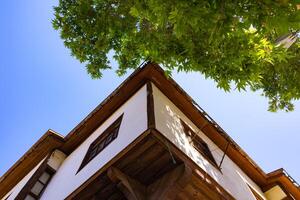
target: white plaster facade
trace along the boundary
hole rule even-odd
[[[39,167],[41,164],[45,159],[41,160],[43,161],[40,161],[38,165],[34,168],[14,187],[2,198],[2,200],[7,199],[7,200],[11,200],[15,199],[15,198],[22,189],[24,186],[32,176]]]
[[[96,130],[79,146],[66,158],[48,185],[41,198],[41,200],[47,200],[52,199],[59,200],[64,199],[102,167],[114,157],[142,133],[147,129],[147,97],[146,86],[144,86],[138,91],[115,112]],[[98,155],[77,173],[79,167],[91,143],[112,123],[122,114],[124,114],[119,131],[118,137],[111,143]]]
[[[180,120],[181,119],[193,129],[208,145],[217,163],[220,163],[223,153],[213,142],[190,121],[159,89],[152,83],[154,102],[156,129],[166,136],[170,140],[181,150],[186,154],[212,177],[234,197],[239,200],[253,200],[257,199],[253,195],[247,184],[260,194],[263,199],[266,199],[262,191],[236,164],[227,157],[224,160],[222,166],[222,173],[202,156],[188,141],[188,139],[184,133]]]
[[[139,136],[148,129],[147,108],[147,89],[145,84],[130,98],[109,117],[84,141],[70,154],[67,156],[63,153],[59,151],[54,151],[51,156],[48,163],[56,172],[44,191],[41,197],[42,200],[47,200],[51,199],[60,200],[64,199],[79,187],[114,157],[131,143]],[[223,155],[223,151],[191,122],[187,116],[175,106],[169,98],[165,95],[152,83],[154,106],[155,124],[155,128],[165,136],[215,180],[229,193],[238,200],[255,200],[256,198],[251,191],[249,187],[256,191],[263,200],[280,200],[283,196],[276,192],[276,188],[265,195],[257,184],[248,177],[231,159],[226,156],[222,165],[221,171],[204,158],[188,141],[188,139],[184,133],[180,120],[182,120],[207,143],[217,163],[220,163]],[[114,140],[85,166],[79,172],[78,170],[91,143],[122,114],[123,116],[119,132],[118,137]],[[34,173],[43,161],[38,165],[13,188],[10,192],[5,195],[3,199],[10,195],[8,199],[13,200]]]

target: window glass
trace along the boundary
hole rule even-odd
[[[182,120],[180,120],[183,127],[184,133],[188,136],[191,143],[198,151],[199,152],[206,157],[206,159],[210,161],[211,163],[217,167],[217,164],[206,142],[203,141],[198,134],[197,134]]]
[[[42,183],[46,184],[50,177],[50,174],[46,172],[44,172],[39,179]]]
[[[35,198],[30,195],[27,195],[24,200],[37,200]]]
[[[97,155],[97,148],[93,148],[90,152],[89,159],[90,160]]]
[[[82,162],[78,170],[79,171],[90,161],[95,157],[107,146],[115,139],[117,138],[123,115],[123,114],[114,122],[91,144]]]
[[[113,138],[111,133],[107,138],[105,142],[105,145],[108,145],[112,140]]]
[[[46,187],[54,173],[55,173],[55,170],[50,167],[46,162],[47,162],[47,158],[44,163],[42,163],[39,169],[34,173],[30,179],[18,194],[15,199],[28,200],[36,200],[40,199],[42,193]]]
[[[104,142],[103,142],[99,144],[97,149],[97,153],[99,153],[104,147]]]
[[[33,187],[32,186],[31,192],[36,195],[38,196],[42,190],[44,186],[43,184],[38,181],[37,181]]]

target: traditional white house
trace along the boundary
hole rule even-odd
[[[157,64],[147,63],[136,71],[65,137],[51,130],[47,131],[0,179],[0,199],[5,200],[37,200],[87,199],[114,200],[122,199],[137,200],[169,200],[173,199],[190,200],[234,200],[267,200],[300,199],[300,192],[299,185],[282,169],[266,174],[215,122],[170,78],[165,77],[164,71]]]

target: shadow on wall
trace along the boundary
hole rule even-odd
[[[175,144],[183,151],[205,171],[209,174],[217,181],[219,181],[220,175],[222,175],[218,170],[197,151],[190,143],[185,133],[184,135],[184,130],[182,125],[180,121],[180,116],[172,110],[170,106],[166,105],[164,109],[160,110],[162,115],[167,116],[166,123],[167,128],[172,132],[169,136],[169,137],[172,141]],[[200,130],[195,130],[195,128],[189,125],[192,130],[196,133],[200,132],[198,131]],[[184,117],[182,117],[185,122],[189,122],[189,120]],[[206,142],[207,142],[202,136],[201,138]],[[218,162],[219,158],[215,160]],[[213,151],[217,150],[216,149],[215,147]],[[211,146],[210,149],[212,149]],[[189,124],[191,123],[186,123]]]
[[[182,120],[196,133],[206,142],[214,157],[217,163],[220,163],[223,153],[209,138],[196,127],[190,121],[182,112],[175,107],[168,105],[159,104],[157,110],[158,108],[158,115],[163,116],[163,118],[159,120],[157,124],[157,128],[190,158],[196,163],[208,174],[216,181],[221,185],[229,192],[233,195],[239,197],[243,197],[247,196],[251,200],[251,193],[245,181],[240,176],[234,163],[229,159],[225,157],[222,167],[222,172],[220,171],[214,166],[197,150],[190,144],[188,136],[184,132],[184,130],[180,120]]]

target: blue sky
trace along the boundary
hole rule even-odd
[[[50,128],[65,135],[75,126],[124,80],[127,75],[120,78],[115,75],[113,71],[106,71],[102,80],[92,80],[87,74],[83,65],[73,58],[65,47],[57,32],[52,29],[51,22],[53,16],[52,8],[58,1],[29,0],[25,1],[18,0],[2,1],[0,12],[0,22],[1,26],[0,37],[0,98],[0,177],[16,161]],[[295,102],[295,111],[288,113],[283,112],[271,113],[267,111],[267,100],[258,93],[246,92],[240,93],[236,92],[226,93],[216,88],[213,81],[205,80],[201,74],[174,74],[174,78],[223,128],[267,173],[282,166],[300,183],[300,173],[299,169],[300,161],[300,102]]]

